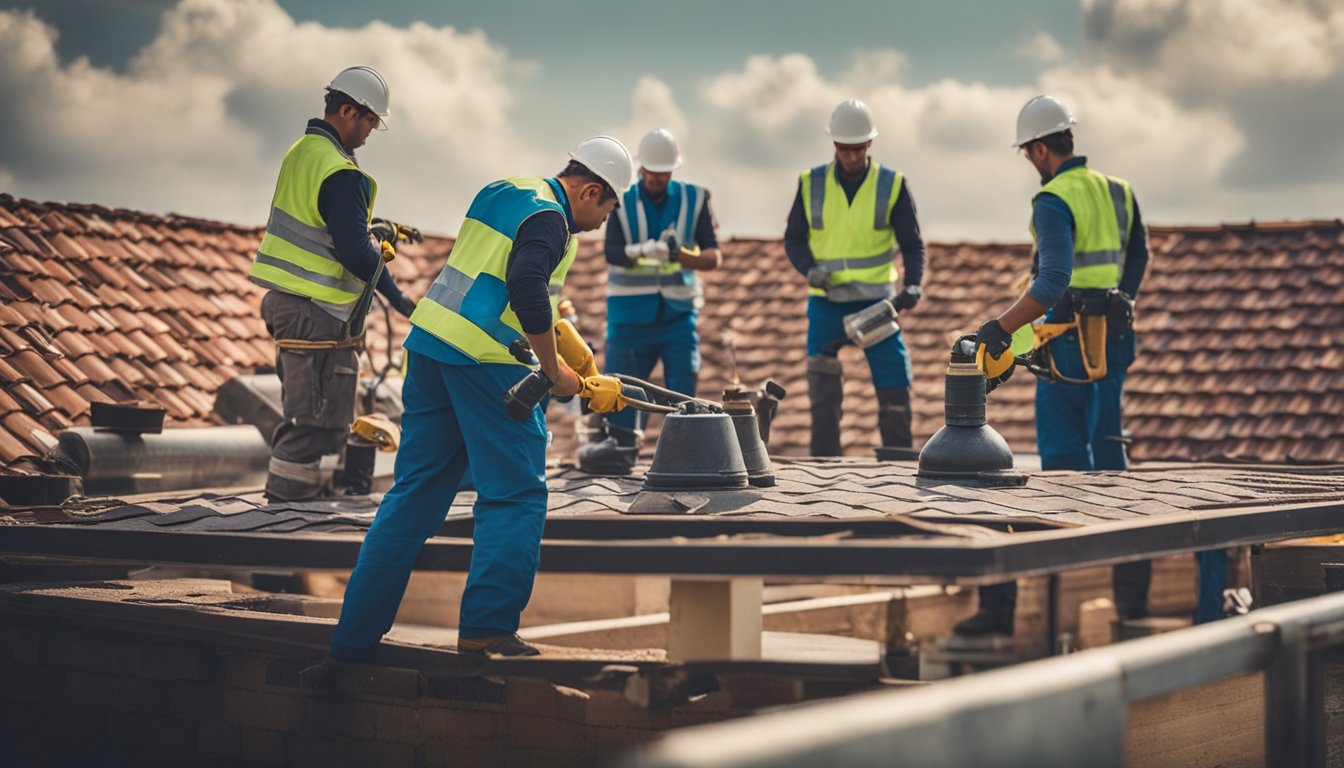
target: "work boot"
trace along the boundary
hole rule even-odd
[[[967,637],[974,637],[995,634],[1012,636],[1014,627],[1014,619],[1017,588],[1016,582],[1008,582],[1000,584],[979,587],[979,608],[975,614],[957,623],[954,627],[954,634]]]
[[[981,608],[973,615],[958,622],[953,629],[954,634],[965,637],[976,637],[993,634],[1009,636],[1013,635],[1013,617],[1000,614]]]
[[[910,392],[909,388],[877,388],[876,393],[878,404],[878,427],[882,447],[912,449],[913,442]]]
[[[843,397],[842,368],[837,357],[825,355],[816,355],[808,358],[807,371],[811,416],[811,432],[810,451],[812,456],[837,456],[842,455],[840,427]]]
[[[493,656],[516,657],[540,655],[540,651],[520,638],[517,634],[512,634],[488,636],[477,638],[459,638],[457,645],[459,652]]]

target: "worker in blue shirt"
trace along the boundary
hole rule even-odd
[[[515,634],[537,572],[548,495],[545,478],[546,431],[544,409],[536,408],[522,421],[508,415],[503,394],[534,372],[514,352],[526,338],[552,394],[562,397],[583,393],[590,384],[558,358],[548,283],[562,283],[577,253],[576,233],[598,229],[618,203],[618,192],[630,183],[634,164],[624,146],[612,137],[600,136],[583,141],[570,155],[571,162],[554,178],[516,177],[497,181],[480,190],[469,209],[447,263],[411,316],[412,329],[404,345],[409,358],[403,393],[405,408],[392,488],[388,491],[365,538],[346,591],[329,655],[338,661],[367,659],[392,624],[414,563],[426,539],[437,533],[470,466],[476,494],[471,563],[461,603],[459,651],[512,656],[538,653]],[[593,397],[594,409],[606,412]]]
[[[314,499],[322,492],[323,476],[319,467],[322,456],[341,452],[354,415],[360,339],[347,336],[364,318],[352,318],[359,297],[382,257],[370,238],[369,226],[377,191],[376,181],[356,163],[355,152],[375,128],[385,128],[390,104],[389,88],[380,74],[368,66],[343,69],[327,87],[324,118],[309,120],[305,133],[286,153],[275,189],[266,231],[248,277],[268,290],[261,302],[261,314],[278,347],[276,369],[282,384],[282,419],[273,436],[265,494],[271,502]],[[400,291],[390,271],[382,271],[376,288],[396,312],[409,317],[416,304]]]
[[[1074,155],[1073,114],[1052,96],[1038,96],[1026,104],[1018,117],[1016,145],[1041,176],[1042,189],[1034,196],[1030,229],[1036,244],[1031,285],[1007,310],[981,327],[975,339],[988,366],[1030,349],[1031,322],[1043,316],[1047,324],[1076,324],[1048,342],[1048,358],[1059,375],[1074,382],[1037,381],[1036,426],[1038,449],[1043,470],[1103,471],[1129,469],[1121,423],[1122,388],[1127,371],[1137,354],[1137,338],[1132,326],[1133,310],[1149,260],[1147,238],[1137,202],[1128,182],[1089,169],[1086,157]],[[1015,582],[981,587],[978,613],[958,623],[953,631],[960,636],[1012,635],[1017,587]],[[1151,560],[1115,566],[1113,582],[1117,614],[1122,621],[1146,616]],[[986,371],[991,391],[1012,373],[1010,366]]]
[[[607,222],[604,252],[608,263],[605,371],[647,378],[661,360],[665,387],[692,396],[696,394],[700,357],[697,323],[704,293],[697,272],[717,269],[722,263],[708,189],[671,178],[682,164],[682,155],[674,135],[666,129],[656,129],[643,136],[638,153],[639,181],[624,192],[622,203]],[[605,474],[629,474],[636,460],[647,415],[629,409],[607,416],[604,425],[579,451],[579,465],[587,471]]]
[[[802,172],[783,241],[786,254],[794,268],[807,279],[809,285],[807,351],[808,384],[811,407],[811,456],[839,456],[842,452],[840,429],[843,394],[838,348],[846,341],[843,318],[889,299],[899,313],[912,309],[921,300],[925,253],[911,190],[903,175],[871,161],[867,154],[878,131],[867,104],[851,98],[833,111],[828,131],[834,144],[834,161]],[[878,400],[878,430],[883,447],[907,450],[913,459],[910,396],[913,369],[900,332],[864,349]],[[894,251],[898,246],[905,269],[903,287],[897,293]]]

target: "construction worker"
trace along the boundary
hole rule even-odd
[[[516,637],[520,615],[529,600],[538,563],[547,503],[545,476],[546,430],[544,409],[536,407],[525,421],[509,417],[502,395],[532,372],[510,349],[526,337],[554,396],[574,396],[585,384],[557,355],[548,285],[556,275],[562,283],[577,253],[576,233],[598,229],[618,203],[618,191],[630,184],[634,164],[624,146],[612,137],[600,136],[586,140],[570,153],[571,163],[555,178],[517,177],[491,183],[477,194],[460,229],[451,257],[411,316],[412,329],[405,343],[409,361],[403,392],[402,436],[393,481],[365,538],[348,585],[329,655],[336,660],[368,659],[392,624],[415,560],[425,540],[438,531],[470,465],[476,493],[471,564],[461,603],[458,650],[505,655],[535,655],[537,650]],[[594,410],[605,410],[594,397]]]
[[[702,288],[696,272],[717,269],[723,260],[715,233],[708,189],[671,178],[683,160],[676,138],[667,129],[656,129],[643,136],[638,151],[639,181],[624,192],[622,206],[613,212],[607,226],[604,253],[609,264],[607,294],[606,371],[647,378],[661,359],[665,385],[676,392],[695,395],[700,361],[697,317],[703,301]],[[642,435],[642,423],[632,409],[607,416],[602,430],[579,452],[580,464],[585,470],[609,474],[628,474],[634,467]]]
[[[1010,355],[1031,349],[1031,322],[1043,316],[1046,324],[1076,324],[1049,341],[1045,351],[1059,375],[1078,383],[1038,381],[1036,392],[1036,427],[1038,450],[1043,470],[1127,470],[1128,464],[1121,428],[1121,394],[1126,372],[1138,352],[1132,311],[1149,261],[1146,233],[1134,195],[1127,181],[1091,170],[1085,156],[1074,156],[1073,115],[1056,97],[1039,96],[1027,102],[1018,115],[1016,145],[1041,176],[1042,188],[1033,198],[1030,228],[1035,245],[1032,280],[1026,291],[999,316],[984,323],[975,339],[991,390],[1011,374]],[[1017,585],[1011,582],[980,588],[979,612],[955,625],[954,633],[965,636],[1012,635]],[[1116,609],[1121,620],[1145,617],[1151,561],[1115,566],[1113,580]]]
[[[356,303],[383,257],[368,231],[378,187],[372,176],[360,168],[354,154],[374,129],[386,129],[390,98],[387,82],[372,67],[356,66],[341,71],[326,88],[324,118],[309,120],[304,135],[289,148],[281,165],[266,230],[248,275],[252,281],[269,289],[261,302],[261,315],[277,344],[276,370],[282,384],[283,420],[273,435],[266,493],[271,502],[313,499],[322,491],[321,456],[341,452],[354,414],[358,369],[357,354],[362,338],[350,338],[350,327],[362,326],[363,318],[352,317]],[[391,273],[383,269],[376,288],[395,310],[408,318],[416,305],[400,291]]]
[[[864,102],[853,98],[840,104],[833,112],[828,131],[834,144],[834,161],[802,172],[785,233],[785,251],[794,268],[806,278],[809,286],[807,351],[808,383],[811,406],[811,455],[836,456],[841,454],[840,424],[843,394],[838,348],[846,342],[843,318],[890,299],[898,313],[913,308],[921,298],[925,252],[911,192],[902,174],[870,161],[869,150],[878,131],[870,109]],[[879,405],[878,426],[883,447],[910,450],[912,445],[910,398],[911,363],[900,331],[865,349]],[[899,276],[892,256],[898,245],[905,269],[904,284],[899,293],[893,287]]]

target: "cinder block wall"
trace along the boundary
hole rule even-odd
[[[601,755],[644,742],[671,728],[751,714],[723,693],[713,693],[684,706],[652,710],[634,705],[613,691],[580,691],[534,679],[427,680],[414,670],[371,668],[368,674],[342,676],[341,693],[299,689],[299,672],[312,662],[116,630],[59,626],[39,617],[0,614],[0,766],[19,768],[54,766],[338,766],[576,766],[593,764]]]

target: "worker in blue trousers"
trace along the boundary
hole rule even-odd
[[[703,302],[703,290],[696,272],[717,269],[722,263],[708,189],[671,178],[682,163],[682,154],[673,133],[659,128],[643,136],[638,150],[639,181],[624,192],[621,207],[612,213],[607,225],[604,251],[608,264],[605,370],[609,374],[621,373],[647,379],[661,360],[665,386],[675,391],[695,396],[700,362],[698,314]],[[625,410],[606,417],[603,427],[579,452],[579,465],[587,471],[606,474],[629,474],[635,464],[647,415]]]
[[[1138,353],[1133,325],[1134,306],[1150,259],[1146,233],[1135,197],[1128,182],[1090,169],[1084,156],[1075,156],[1072,128],[1077,124],[1070,110],[1052,96],[1037,96],[1019,112],[1016,145],[1040,175],[1043,188],[1034,196],[1030,229],[1036,246],[1032,280],[1026,291],[1005,312],[983,324],[976,336],[978,356],[991,390],[1012,374],[1012,356],[1031,351],[1038,337],[1043,343],[1033,353],[1052,372],[1051,379],[1036,382],[1036,426],[1038,450],[1044,470],[1104,471],[1129,469],[1122,429],[1121,399],[1126,372]],[[961,636],[1012,635],[1017,588],[1014,582],[981,587],[979,611],[956,625],[954,632]],[[1116,611],[1121,621],[1145,617],[1152,565],[1147,560],[1117,565],[1112,572]],[[1032,322],[1044,315],[1044,323],[1033,329]]]
[[[837,352],[846,339],[844,318],[890,299],[897,313],[912,309],[921,300],[925,250],[910,189],[902,174],[871,161],[867,154],[878,131],[868,105],[854,98],[839,105],[832,113],[828,131],[834,146],[834,161],[802,172],[783,240],[787,258],[808,283],[807,379],[811,409],[811,456],[841,456],[842,371]],[[883,447],[912,451],[910,390],[913,369],[900,330],[864,349],[878,400],[878,432]],[[898,246],[905,270],[903,287],[897,292],[894,253]]]
[[[583,141],[570,155],[569,165],[555,178],[518,177],[495,182],[482,189],[471,203],[449,260],[411,316],[412,329],[404,345],[409,358],[403,392],[405,408],[392,488],[388,491],[366,536],[345,593],[341,616],[330,646],[331,660],[367,660],[391,626],[415,561],[425,541],[439,530],[470,463],[476,494],[472,557],[461,603],[459,651],[514,656],[538,653],[515,633],[535,580],[547,507],[545,472],[546,432],[544,410],[536,407],[524,421],[511,418],[504,407],[503,394],[532,372],[510,349],[526,339],[556,397],[578,394],[586,385],[557,355],[548,285],[556,275],[561,283],[577,253],[576,233],[598,229],[618,203],[618,193],[630,184],[634,164],[624,146],[612,137],[600,136]]]

